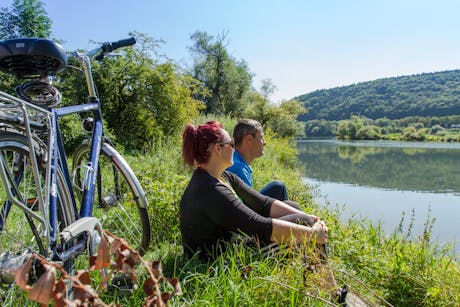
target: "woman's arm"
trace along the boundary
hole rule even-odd
[[[319,217],[312,215],[308,214],[289,205],[281,201],[277,200],[275,200],[272,204],[270,210],[270,217],[275,218],[277,218],[291,214],[298,214],[300,213],[306,215],[309,219],[307,224],[312,225],[319,220]]]
[[[272,219],[272,230],[271,241],[279,243],[292,244],[292,243],[297,244],[314,241],[315,240],[317,244],[325,244],[327,241],[327,228],[323,222],[318,222],[314,223],[312,227],[305,226],[277,219]]]

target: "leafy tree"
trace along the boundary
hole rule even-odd
[[[277,89],[276,85],[273,83],[271,79],[264,79],[263,81],[262,79],[262,84],[260,90],[262,95],[264,99],[269,100],[270,97]]]
[[[43,2],[38,0],[14,0],[10,8],[2,8],[0,12],[0,40],[24,37],[48,38],[51,34],[51,21],[46,12],[43,6],[44,6]]]
[[[378,127],[374,125],[367,125],[363,126],[357,131],[356,136],[357,139],[370,140],[375,140],[380,139],[381,135],[379,127]]]
[[[321,120],[313,120],[305,122],[305,133],[307,137],[331,137],[335,136],[335,134],[337,127],[337,122],[333,121]]]
[[[364,126],[363,120],[360,116],[352,115],[350,119],[351,120],[343,120],[339,121],[337,129],[337,136],[342,139],[353,139],[357,138],[357,134],[360,129]]]
[[[245,95],[244,100],[248,106],[245,111],[245,117],[254,119],[260,122],[265,129],[269,128],[279,136],[282,137],[305,137],[305,130],[304,125],[297,120],[298,116],[307,112],[307,110],[296,100],[283,101],[278,107],[270,102],[269,97],[276,91],[276,87],[273,83],[271,79],[263,79],[260,91],[252,90]]]
[[[207,95],[200,94],[195,97],[205,102],[206,106],[206,113],[220,114],[238,116],[242,114],[245,107],[243,97],[250,87],[252,77],[246,62],[242,60],[238,61],[229,55],[226,46],[226,33],[215,37],[210,35],[205,32],[198,31],[191,35],[193,46],[189,48],[194,56],[194,63],[191,74],[195,78],[207,89]]]
[[[260,122],[265,129],[268,123],[272,118],[275,114],[275,106],[270,103],[268,99],[264,98],[262,94],[254,90],[252,90],[246,94],[243,98],[247,107],[244,113],[245,117],[254,119]]]
[[[433,135],[440,133],[440,132],[444,132],[445,130],[442,126],[438,125],[433,125],[435,126],[432,126],[430,130],[430,134],[435,134]]]
[[[304,125],[300,122],[297,119],[300,114],[304,114],[306,110],[298,101],[294,100],[290,100],[288,101],[283,101],[278,108],[274,108],[274,114],[268,122],[268,126],[281,137],[305,137]]]
[[[138,43],[135,48],[126,48],[120,51],[121,56],[106,58],[103,64],[93,62],[94,76],[100,97],[103,102],[102,110],[108,126],[115,136],[117,141],[129,149],[142,150],[152,145],[154,141],[168,135],[176,135],[182,130],[184,123],[198,115],[201,103],[191,97],[199,90],[196,80],[187,75],[181,74],[172,63],[168,61],[161,63],[157,60],[152,58],[148,50],[152,50],[158,47],[158,41],[139,33],[135,33]],[[77,100],[81,102],[84,84],[75,73],[68,73],[62,81],[64,89],[68,86],[66,103]]]

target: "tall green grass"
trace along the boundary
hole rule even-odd
[[[325,284],[320,274],[311,272],[306,260],[311,254],[310,248],[302,247],[290,250],[273,257],[259,256],[253,251],[238,245],[231,246],[227,252],[212,263],[201,263],[195,259],[184,259],[179,228],[179,205],[181,196],[193,172],[183,166],[181,156],[181,141],[179,136],[157,141],[152,150],[140,155],[126,157],[142,184],[148,197],[153,238],[151,247],[144,258],[148,260],[162,260],[164,276],[179,278],[184,294],[173,298],[168,304],[175,306],[322,306],[330,299],[330,290]],[[385,234],[381,224],[372,224],[369,220],[353,218],[345,221],[341,219],[341,210],[330,206],[322,207],[313,201],[311,188],[302,182],[294,147],[290,140],[275,138],[271,131],[265,131],[267,143],[264,157],[256,160],[253,166],[255,188],[259,189],[270,180],[276,179],[284,181],[288,187],[290,195],[300,203],[305,210],[322,217],[329,226],[330,262],[339,285],[346,284],[357,294],[372,305],[383,305],[388,302],[395,306],[460,306],[460,266],[451,247],[442,247],[431,242],[431,228],[434,220],[427,219],[425,233],[419,237],[412,235],[411,218],[402,217],[400,225],[392,234]],[[118,303],[124,306],[140,306],[144,300],[141,287],[129,297],[112,294],[102,295],[104,301]],[[234,121],[224,118],[219,119],[230,132],[233,128]],[[202,123],[207,119],[201,119],[196,123]]]
[[[320,206],[313,201],[311,188],[302,182],[294,148],[288,140],[275,138],[272,133],[266,131],[267,143],[264,156],[253,164],[255,188],[260,188],[270,180],[277,179],[286,182],[291,196],[300,202],[304,209],[325,219],[330,229],[330,261],[339,284],[348,284],[353,291],[370,303],[384,305],[386,301],[396,306],[443,306],[460,304],[460,267],[451,247],[441,247],[430,241],[432,221],[427,219],[424,236],[414,237],[411,233],[411,222],[402,219],[401,226],[389,235],[384,233],[382,225],[376,225],[365,219],[341,220],[341,210]],[[281,306],[324,305],[323,301],[331,298],[319,275],[310,272],[305,265],[305,249],[292,250],[287,257],[253,257],[252,252],[239,246],[234,246],[225,254],[213,263],[203,264],[194,259],[188,260],[182,257],[178,215],[180,198],[192,172],[182,166],[180,140],[162,140],[152,151],[142,156],[128,158],[129,162],[139,177],[148,196],[152,220],[153,244],[146,257],[163,261],[165,276],[175,276],[180,279],[185,295],[173,298],[171,305],[184,306],[255,306]],[[229,130],[233,128],[232,123],[221,119]]]

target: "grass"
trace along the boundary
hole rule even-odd
[[[296,152],[287,140],[276,139],[271,132],[266,132],[268,144],[263,158],[256,160],[254,177],[255,187],[259,188],[272,179],[282,180],[286,183],[293,198],[300,202],[305,210],[325,218],[330,230],[330,260],[339,284],[348,284],[353,291],[372,304],[383,304],[384,300],[396,306],[443,306],[460,304],[460,267],[451,247],[441,247],[430,241],[432,221],[427,219],[424,236],[414,238],[411,233],[411,221],[402,219],[400,227],[389,235],[384,234],[382,225],[376,225],[367,220],[352,219],[345,222],[340,220],[341,210],[322,207],[314,203],[310,187],[302,183],[295,156]],[[182,166],[180,154],[180,142],[165,140],[154,149],[141,157],[133,157],[129,162],[139,177],[149,197],[154,243],[146,257],[163,261],[165,276],[178,277],[182,284],[184,295],[173,298],[170,304],[174,306],[212,306],[216,305],[233,306],[278,306],[324,305],[323,300],[329,300],[329,293],[323,284],[321,277],[308,271],[304,264],[305,251],[301,249],[290,252],[289,258],[253,258],[246,249],[236,246],[213,263],[204,265],[193,259],[188,261],[182,258],[178,217],[180,198],[192,172]],[[247,277],[243,277],[246,271],[250,272]]]
[[[162,260],[164,276],[179,278],[184,294],[173,297],[168,304],[172,306],[323,306],[330,300],[330,292],[320,274],[311,272],[306,265],[306,258],[312,254],[306,246],[290,250],[275,257],[262,257],[239,245],[235,245],[213,263],[202,264],[195,259],[183,259],[179,225],[179,206],[180,198],[192,173],[182,165],[180,140],[164,139],[157,142],[152,150],[141,155],[126,157],[147,193],[152,224],[152,244],[144,259],[149,260]],[[374,224],[365,219],[340,220],[342,210],[328,206],[322,207],[315,203],[312,197],[312,189],[301,181],[302,174],[298,170],[295,150],[288,140],[275,138],[273,134],[266,131],[267,144],[264,157],[256,160],[253,166],[255,187],[260,188],[271,179],[283,180],[288,186],[290,195],[300,203],[306,211],[320,216],[327,222],[330,232],[330,262],[339,284],[347,284],[357,294],[372,305],[385,305],[385,301],[395,306],[451,306],[460,304],[460,266],[451,247],[441,247],[430,241],[432,220],[427,220],[424,235],[415,238],[411,233],[412,225],[411,218],[402,217],[400,226],[389,235],[384,233],[382,225]],[[140,306],[144,299],[141,287],[129,297],[107,294],[100,294],[106,303],[117,303],[123,306]],[[220,120],[231,131],[232,123],[224,118]]]

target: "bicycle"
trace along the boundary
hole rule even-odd
[[[128,242],[134,245],[142,256],[150,245],[150,222],[146,195],[134,173],[124,158],[115,149],[104,133],[101,105],[92,76],[91,59],[101,60],[108,54],[117,49],[135,44],[134,38],[104,44],[87,52],[66,54],[60,45],[49,40],[25,38],[0,42],[0,70],[20,78],[29,80],[16,88],[17,97],[0,91],[0,284],[11,284],[14,280],[11,273],[29,254],[37,253],[52,261],[61,262],[68,273],[74,269],[74,259],[85,251],[91,255],[95,253],[101,237],[101,225],[118,236],[126,238]],[[61,94],[52,84],[52,78],[65,69],[69,58],[75,58],[85,74],[88,91],[88,102],[69,106],[59,106]],[[58,120],[68,114],[92,114],[83,121],[83,126],[91,136],[73,152],[72,169],[68,164]]]

